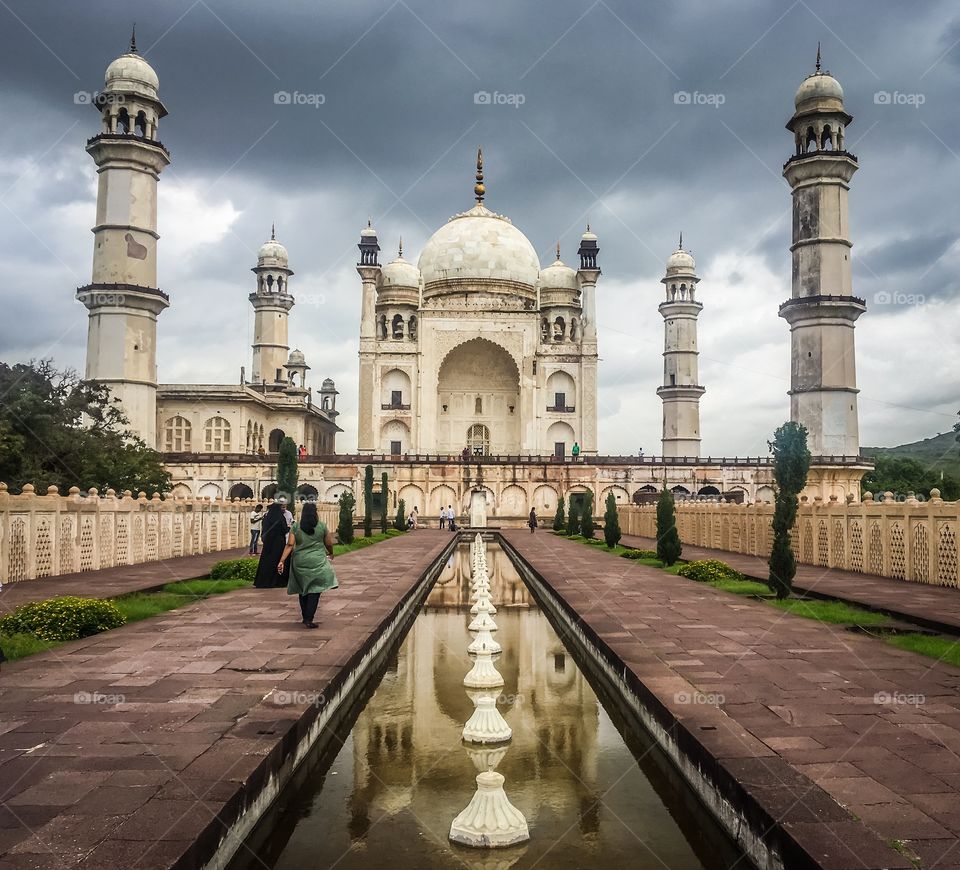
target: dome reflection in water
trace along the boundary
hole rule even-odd
[[[372,695],[351,726],[348,721],[325,757],[318,758],[303,787],[289,790],[280,798],[281,810],[265,819],[265,842],[241,850],[236,867],[315,868],[476,868],[573,870],[581,868],[727,868],[740,856],[679,779],[656,754],[645,735],[618,731],[619,716],[608,714],[504,552],[496,544],[487,544],[487,564],[502,653],[495,660],[506,684],[497,693],[497,708],[513,731],[510,744],[486,747],[462,743],[461,733],[475,707],[462,682],[474,661],[467,651],[471,584],[470,544],[463,544],[445,569]],[[474,849],[449,842],[451,820],[477,792],[477,771],[494,769],[505,777],[509,800],[528,820],[530,839],[520,845],[494,849]]]

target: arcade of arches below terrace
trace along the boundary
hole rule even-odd
[[[773,470],[767,458],[710,459],[613,456],[580,457],[578,462],[546,456],[472,456],[466,463],[460,455],[409,455],[400,457],[387,455],[307,457],[299,466],[300,497],[309,497],[330,505],[349,489],[357,496],[356,517],[363,517],[363,482],[365,465],[374,466],[375,510],[379,510],[381,475],[385,472],[388,480],[387,507],[392,517],[402,497],[408,510],[417,507],[421,516],[435,523],[441,507],[452,505],[463,520],[467,515],[472,491],[484,491],[490,526],[521,526],[532,506],[547,526],[553,518],[559,499],[593,492],[595,517],[601,518],[606,497],[611,492],[620,506],[652,498],[665,482],[680,497],[721,498],[748,503],[773,501]],[[173,477],[174,493],[181,497],[200,496],[217,499],[253,492],[254,498],[268,498],[275,480],[276,458],[239,455],[167,454],[163,458]],[[811,501],[818,497],[828,503],[833,496],[842,503],[862,472],[862,466],[850,459],[849,467],[838,464],[821,472],[814,468],[806,492]]]

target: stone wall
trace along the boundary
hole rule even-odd
[[[84,495],[75,487],[64,497],[53,487],[41,496],[28,484],[21,495],[10,495],[5,484],[0,483],[0,581],[7,583],[244,547],[249,542],[248,517],[253,502],[177,498],[155,494],[149,499],[144,492],[135,497],[128,491],[119,496],[109,489],[102,497],[93,489]],[[320,506],[321,519],[332,529],[336,529],[336,507]]]
[[[933,489],[929,499],[921,502],[914,498],[899,502],[888,492],[882,501],[874,501],[867,493],[864,502],[850,503],[802,500],[792,537],[798,562],[922,583],[955,587],[960,585],[958,574],[957,535],[960,530],[960,502],[944,502]],[[767,557],[772,543],[772,504],[741,505],[711,502],[677,502],[677,526],[682,541],[687,544]],[[623,533],[654,538],[656,534],[656,506],[639,506],[623,506],[618,510]]]

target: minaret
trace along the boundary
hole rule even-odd
[[[367,225],[361,232],[358,246],[360,254],[357,270],[362,282],[362,297],[359,356],[360,360],[358,420],[358,449],[360,453],[373,453],[376,447],[377,436],[374,430],[374,398],[378,388],[376,381],[376,347],[377,343],[376,324],[376,306],[377,286],[381,270],[378,258],[379,246],[376,232],[368,219]]]
[[[254,334],[251,374],[251,385],[263,385],[284,388],[288,386],[284,370],[288,360],[289,345],[288,336],[288,315],[294,304],[294,298],[289,292],[289,278],[295,273],[289,268],[287,249],[276,240],[275,227],[271,227],[271,238],[260,247],[256,266],[251,269],[257,275],[257,288],[248,297],[255,311]]]
[[[791,418],[808,429],[808,445],[813,457],[859,456],[859,444],[854,336],[855,321],[867,309],[863,300],[852,295],[848,209],[848,185],[858,166],[855,156],[845,150],[846,128],[853,119],[844,110],[842,88],[836,79],[820,68],[819,46],[815,72],[803,81],[795,96],[795,113],[786,126],[795,136],[795,153],[784,165],[783,173],[793,192],[792,298],[780,306],[780,314],[791,326]]]
[[[96,163],[98,174],[97,210],[91,284],[77,289],[77,297],[89,311],[85,377],[107,385],[113,397],[119,399],[132,431],[151,448],[157,447],[156,424],[157,367],[156,362],[156,319],[169,305],[169,298],[157,286],[157,184],[160,172],[170,163],[169,153],[157,139],[158,120],[168,113],[158,97],[159,80],[153,68],[136,52],[135,35],[127,52],[112,62],[106,70],[104,89],[92,103],[101,115],[101,132],[88,141],[86,149]]]
[[[698,369],[697,320],[703,304],[696,300],[695,289],[700,280],[695,271],[694,257],[683,248],[681,233],[678,249],[668,258],[665,277],[661,280],[665,287],[666,299],[658,306],[664,321],[664,382],[656,391],[663,401],[662,457],[700,457],[700,440],[699,402],[706,389],[699,384]]]
[[[582,376],[581,395],[583,400],[581,453],[585,455],[596,455],[598,449],[597,440],[597,364],[598,352],[596,314],[596,285],[601,272],[598,261],[599,249],[597,235],[592,232],[588,223],[578,250],[580,265],[577,276],[581,294],[581,366]]]

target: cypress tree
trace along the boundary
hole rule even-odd
[[[381,533],[386,533],[388,526],[388,480],[387,473],[383,472],[381,478]]]
[[[595,526],[593,518],[593,493],[588,491],[585,501],[583,513],[580,522],[580,534],[587,539],[592,539],[594,534]]]
[[[372,512],[373,490],[373,469],[372,465],[367,465],[365,469],[364,484],[364,536],[369,538],[372,534]]]
[[[394,522],[394,528],[400,531],[406,531],[406,518],[405,503],[404,499],[399,499],[398,506]]]
[[[768,585],[776,594],[778,599],[788,598],[792,590],[792,584],[796,571],[796,563],[789,534],[795,522],[799,504],[798,497],[806,482],[811,457],[807,444],[807,430],[801,425],[792,421],[784,424],[775,431],[773,441],[768,442],[774,461],[775,494],[774,513],[772,522],[773,542],[768,563],[769,568]]]
[[[284,437],[279,446],[277,468],[277,489],[276,498],[285,497],[289,505],[294,506],[298,481],[298,471],[297,448],[296,442],[290,437]]]
[[[558,504],[553,523],[553,530],[558,532],[564,530],[566,524],[564,508],[564,501],[561,497],[558,501]]]
[[[670,566],[680,559],[682,552],[682,546],[676,526],[675,505],[673,493],[664,487],[657,503],[657,557],[665,566]]]
[[[352,491],[347,491],[342,494],[340,498],[340,503],[338,523],[338,537],[341,544],[349,544],[353,542],[354,538],[354,533],[353,518],[355,503],[355,497]]]
[[[572,536],[578,534],[580,530],[580,521],[572,495],[571,494],[567,517],[567,524],[566,529],[568,536]]]
[[[615,495],[611,492],[607,496],[606,500],[604,522],[604,536],[607,547],[612,549],[618,544],[622,536],[619,521],[616,499]]]

